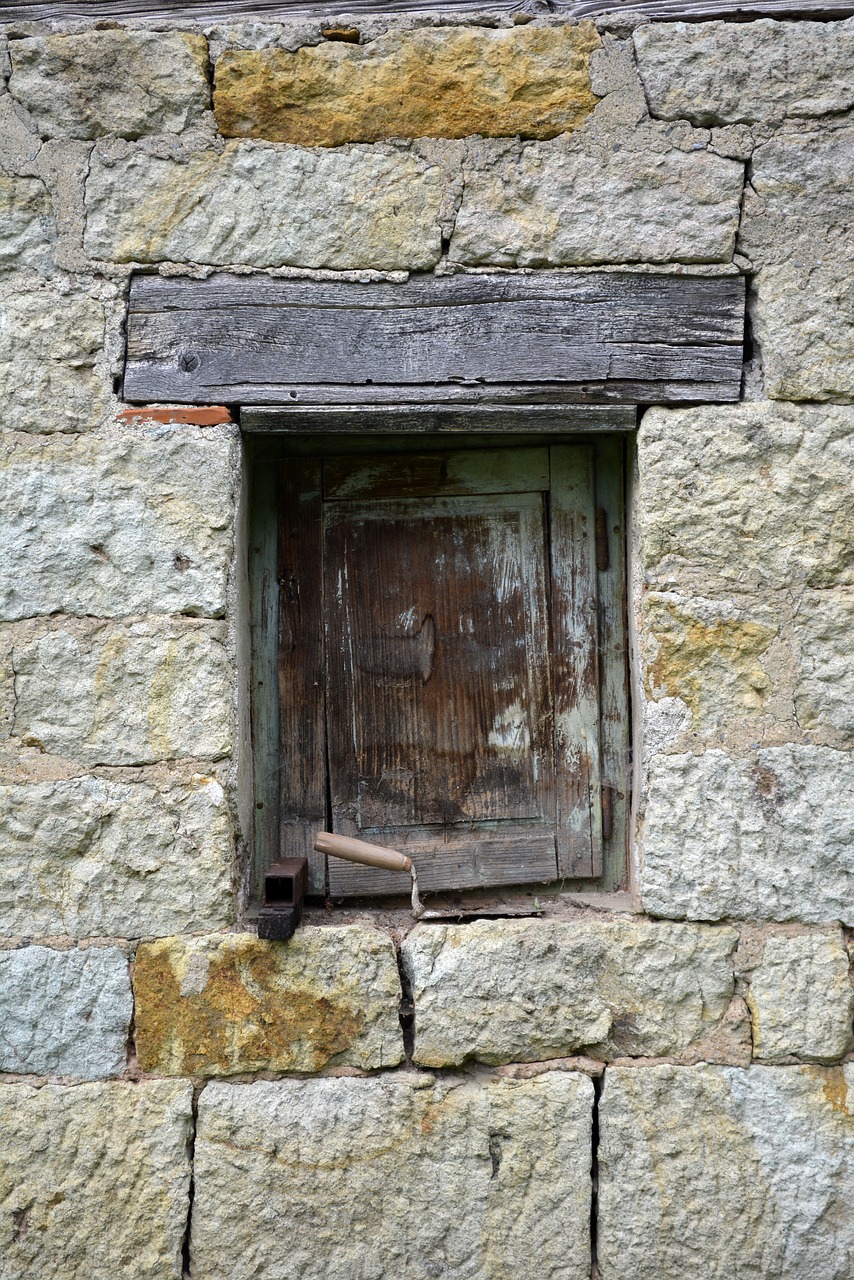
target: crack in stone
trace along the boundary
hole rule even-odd
[[[491,1177],[491,1181],[496,1178],[500,1169],[502,1158],[502,1150],[501,1135],[490,1133],[488,1141],[488,1148],[492,1166]]]
[[[591,1197],[590,1230],[591,1280],[598,1280],[599,1275],[598,1260],[598,1220],[599,1204],[598,1200],[599,1178],[599,1152],[600,1134],[599,1111],[606,1071],[599,1077],[591,1077],[594,1092],[591,1131]]]
[[[190,1168],[190,1176],[187,1195],[187,1213],[185,1227],[181,1245],[182,1272],[183,1280],[189,1280],[192,1273],[192,1263],[191,1259],[192,1245],[192,1217],[195,1195],[195,1178],[194,1174],[195,1152],[198,1124],[198,1109],[199,1097],[204,1084],[197,1089],[194,1088],[192,1102],[192,1121],[188,1144],[188,1149]]]
[[[405,968],[400,938],[397,931],[392,931],[391,938],[395,952],[401,989],[401,998],[399,1004],[399,1018],[402,1034],[406,1068],[412,1068],[415,1045],[415,1010],[411,979]]]

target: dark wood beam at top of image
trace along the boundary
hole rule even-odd
[[[644,15],[653,20],[701,20],[715,18],[748,20],[764,16],[781,18],[838,19],[854,14],[854,0],[707,0],[506,0],[383,0],[0,0],[0,23],[84,20],[118,22],[125,20],[213,23],[253,17],[272,21],[296,16],[375,15],[424,12],[445,13],[507,13],[554,14],[575,17],[594,17]]]

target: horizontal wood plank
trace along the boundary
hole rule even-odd
[[[204,281],[137,276],[131,285],[124,397],[139,402],[274,404],[337,402],[344,391],[349,402],[398,403],[403,388],[417,389],[421,404],[449,386],[483,396],[496,387],[533,390],[541,384],[576,400],[597,402],[611,395],[623,401],[724,400],[738,398],[743,355],[744,281],[739,277],[697,277],[616,272],[545,273],[416,278],[404,284],[323,283],[215,275]]]
[[[404,283],[288,280],[259,274],[244,276],[216,273],[203,280],[136,274],[131,284],[131,313],[136,317],[186,311],[201,319],[206,311],[221,317],[225,311],[238,326],[234,341],[256,334],[260,310],[269,309],[275,322],[284,310],[299,311],[302,324],[307,310],[317,324],[339,331],[340,315],[330,322],[322,313],[332,311],[362,318],[358,328],[366,337],[381,336],[387,327],[399,327],[404,342],[410,335],[422,337],[431,324],[475,324],[484,335],[492,331],[496,304],[514,305],[519,311],[500,310],[518,329],[527,321],[547,335],[557,322],[560,332],[572,334],[574,323],[582,322],[588,331],[615,342],[636,340],[639,321],[643,319],[648,342],[685,344],[740,340],[742,317],[737,308],[743,300],[743,278],[737,275],[704,276],[618,271],[555,271],[463,274],[445,277],[417,276]],[[252,311],[252,331],[247,335],[244,313]],[[464,309],[458,320],[454,319],[454,308]],[[427,316],[437,309],[440,314],[431,322]],[[277,340],[287,342],[288,329]],[[486,307],[482,314],[468,309]]]
[[[432,892],[515,884],[552,883],[557,879],[554,835],[550,831],[510,830],[515,825],[507,822],[505,831],[475,838],[455,839],[447,843],[420,845],[415,839],[403,845],[415,864],[420,892]],[[409,894],[412,883],[408,874],[369,869],[331,857],[328,861],[329,891],[331,898]]]
[[[391,499],[445,495],[512,493],[524,491],[548,491],[550,483],[549,454],[547,448],[529,449],[462,451],[458,449],[440,452],[376,455],[354,464],[352,455],[327,459],[323,465],[323,491],[325,500]]]
[[[558,384],[417,384],[409,386],[320,386],[288,387],[286,396],[280,385],[236,385],[228,390],[233,394],[229,403],[248,407],[282,405],[286,414],[301,406],[310,409],[339,406],[349,409],[358,406],[368,409],[386,407],[393,412],[410,407],[430,412],[437,407],[515,405],[535,409],[551,406],[573,409],[602,405],[620,406],[653,403],[657,395],[667,402],[683,401],[720,402],[738,400],[740,386],[734,379],[725,383],[697,380],[660,379],[654,382],[638,379]],[[168,396],[151,398],[147,403],[168,402]],[[200,392],[195,403],[208,403]],[[268,429],[280,430],[279,424]]]
[[[427,436],[438,434],[456,435],[506,433],[539,435],[626,431],[637,426],[636,410],[626,405],[605,406],[568,403],[561,408],[549,405],[521,405],[517,407],[487,404],[439,408],[422,403],[387,406],[344,405],[338,406],[302,406],[278,408],[245,408],[241,414],[241,425],[244,432],[261,435],[374,435],[421,434]]]
[[[347,15],[428,12],[464,13],[468,11],[506,13],[526,10],[531,13],[552,12],[578,17],[632,14],[644,14],[657,21],[726,18],[743,19],[756,16],[837,18],[854,14],[854,6],[847,0],[750,0],[746,3],[735,0],[549,0],[549,4],[533,0],[469,0],[371,0],[343,0],[339,10]],[[326,19],[336,10],[323,0],[145,0],[8,0],[0,5],[0,22],[57,21],[76,19],[106,19],[114,21],[146,19],[178,23],[227,21],[255,17],[271,20],[309,14]]]

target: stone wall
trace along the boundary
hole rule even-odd
[[[854,195],[854,22],[578,23],[455,16],[156,29],[10,26],[0,38],[0,420],[4,472],[0,577],[0,935],[0,1247],[8,1280],[149,1280],[330,1277],[579,1280],[849,1280],[854,1271],[854,1000],[846,929],[854,928],[854,686],[850,637],[854,614]],[[636,745],[635,826],[625,893],[604,900],[549,897],[530,918],[416,925],[402,916],[314,912],[289,945],[260,942],[246,923],[240,588],[241,438],[227,411],[127,410],[117,398],[129,273],[135,268],[199,275],[214,267],[324,276],[608,266],[748,275],[752,340],[741,404],[646,410],[635,443],[632,624]]]

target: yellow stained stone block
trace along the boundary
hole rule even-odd
[[[400,987],[394,948],[389,937],[378,930],[356,926],[301,928],[287,944],[260,941],[254,934],[218,934],[195,938],[173,937],[139,945],[134,968],[136,1043],[141,1069],[171,1075],[221,1076],[261,1070],[316,1072],[330,1063],[368,1068],[396,1066],[404,1057],[398,1014]]]
[[[431,137],[459,138],[475,134],[547,139],[579,127],[599,101],[590,86],[589,57],[601,42],[592,22],[585,21],[573,26],[545,27],[431,29],[388,33],[364,45],[330,41],[292,53],[281,49],[227,52],[216,63],[214,105],[220,131],[227,137],[250,137],[309,146],[333,146],[349,142],[373,142],[388,138]]]
[[[669,599],[650,595],[645,606],[645,628],[648,650],[646,677],[647,692],[654,701],[666,696],[680,698],[690,710],[696,728],[708,731],[725,722],[761,715],[770,710],[768,705],[776,686],[767,669],[770,650],[778,635],[765,610],[761,620],[722,607],[718,615],[711,602]],[[784,672],[775,670],[779,682]]]

